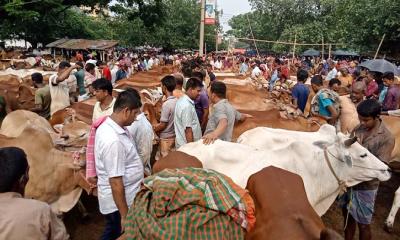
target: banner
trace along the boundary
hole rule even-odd
[[[214,25],[216,21],[215,18],[216,17],[215,10],[215,1],[217,0],[206,0],[205,9],[205,24],[208,25]]]

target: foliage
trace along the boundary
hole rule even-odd
[[[112,39],[119,40],[122,46],[137,46],[148,45],[162,47],[170,50],[183,48],[192,49],[198,49],[199,40],[200,6],[197,0],[114,0],[109,8],[112,12],[111,16],[103,15],[101,10],[109,5],[112,1],[70,0],[48,0],[31,3],[27,1],[15,0],[11,2],[0,0],[0,14],[0,26],[2,30],[0,34],[0,39],[11,38],[22,38],[34,44],[40,42],[46,44],[56,39],[65,37],[72,38],[105,39]],[[205,39],[208,52],[215,49],[215,41],[216,29],[220,29],[219,25],[205,27]],[[99,13],[98,17],[91,17],[80,10],[77,6],[88,6],[90,11],[94,9]]]
[[[382,48],[382,52],[400,53],[400,1],[396,0],[385,0],[381,1],[363,0],[354,1],[348,0],[249,0],[252,6],[255,11],[247,14],[236,16],[230,20],[230,25],[232,29],[230,33],[237,37],[246,37],[251,38],[247,16],[250,19],[255,38],[260,39],[287,41],[293,42],[295,34],[297,37],[297,42],[316,43],[321,43],[323,38],[325,43],[339,43],[343,45],[339,48],[351,48],[362,52],[375,51],[381,39],[383,34],[387,34]],[[292,51],[292,47],[287,45],[277,44],[259,44],[263,47],[282,52],[288,51]],[[310,47],[296,47],[299,52]],[[321,48],[321,46],[315,46],[315,48]]]

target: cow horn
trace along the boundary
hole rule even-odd
[[[357,141],[357,137],[355,136],[352,138],[350,138],[346,140],[345,141],[344,143],[345,147],[349,147]]]

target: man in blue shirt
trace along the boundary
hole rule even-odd
[[[339,115],[340,108],[339,95],[332,90],[323,87],[323,81],[321,75],[315,75],[311,80],[311,85],[313,90],[316,94],[311,102],[311,112],[314,116],[318,116],[327,120],[329,124],[335,125],[338,119]]]
[[[302,69],[297,72],[297,84],[294,86],[292,90],[293,104],[296,108],[299,108],[303,113],[305,108],[309,94],[309,88],[303,83],[307,80],[308,76],[308,72],[306,70]]]

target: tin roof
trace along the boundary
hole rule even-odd
[[[66,49],[82,50],[86,49],[99,50],[103,50],[111,48],[117,45],[118,45],[118,41],[110,40],[97,40],[77,39],[60,39],[56,41],[46,45],[46,47],[52,47]]]

